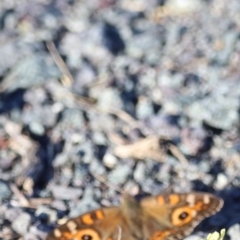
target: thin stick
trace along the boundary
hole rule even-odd
[[[73,82],[73,78],[72,75],[69,70],[67,66],[60,55],[53,41],[50,41],[46,43],[46,45],[54,61],[64,76],[68,77],[68,78],[70,81],[70,86]]]
[[[29,202],[26,197],[22,194],[14,183],[12,183],[11,182],[10,187],[12,191],[19,201],[21,206],[24,207],[29,207]]]
[[[174,156],[185,166],[188,165],[188,161],[186,157],[181,153],[177,147],[172,144],[171,144],[169,148],[169,149]]]
[[[124,193],[124,190],[115,185],[111,183],[103,177],[94,173],[91,173],[95,179],[99,180],[98,181],[103,183],[110,188],[114,189],[118,192],[122,194]]]

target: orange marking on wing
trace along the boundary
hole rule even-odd
[[[205,208],[203,202],[198,202],[194,205],[194,209],[197,209],[195,210],[200,211],[206,209],[206,206]]]
[[[78,232],[75,236],[76,239],[83,239],[83,236],[89,236],[89,239],[96,240],[101,240],[100,236],[99,235],[95,230],[91,229],[86,229],[82,230],[78,231]]]
[[[103,211],[99,210],[98,209],[95,213],[98,220],[99,219],[100,220],[104,218],[104,216]]]
[[[184,225],[190,222],[195,214],[196,214],[196,210],[189,207],[182,207],[180,208],[176,208],[173,212],[171,216],[172,224],[175,226],[179,227]]]
[[[161,196],[160,195],[157,199],[157,201],[159,204],[160,205],[165,205],[165,199]]]
[[[150,240],[164,240],[168,235],[169,237],[170,232],[168,231],[158,231],[154,233]]]
[[[68,240],[68,239],[70,240],[77,239],[81,240],[85,238],[83,237],[89,237],[89,239],[96,240],[101,240],[100,236],[99,235],[95,230],[91,229],[83,229],[76,232],[77,233],[72,234],[68,232],[63,232],[62,236],[62,240]]]
[[[94,223],[94,219],[93,221],[91,214],[86,214],[82,216],[82,222],[87,225],[90,225]]]
[[[74,237],[72,233],[68,232],[63,232],[62,235],[61,239],[72,239]]]
[[[171,194],[169,197],[169,201],[170,205],[176,205],[178,202],[179,204],[180,198],[179,196],[175,194]]]

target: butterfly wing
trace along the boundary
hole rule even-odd
[[[219,198],[211,194],[196,192],[197,193],[181,194],[171,194],[161,195],[154,197],[149,197],[142,200],[140,204],[143,210],[145,224],[143,225],[145,229],[144,230],[146,239],[157,240],[174,240],[181,239],[191,233],[195,226],[200,223],[203,219],[212,215],[220,210],[224,202]]]
[[[52,231],[48,236],[46,240],[119,240],[117,239],[126,240],[136,240],[130,236],[129,229],[124,219],[123,213],[119,207],[110,207],[108,208],[104,208],[92,211],[84,214],[78,217],[70,219],[64,224]]]
[[[124,199],[123,204],[119,207],[104,208],[89,212],[78,217],[71,219],[66,223],[53,231],[47,238],[47,240],[176,240],[181,239],[190,233],[199,222],[206,217],[210,216],[219,211],[223,204],[222,200],[213,195],[204,193],[192,193],[188,194],[168,194],[145,198],[139,203],[129,196],[125,196]]]

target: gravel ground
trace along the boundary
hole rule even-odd
[[[240,90],[239,86],[240,70],[240,2],[236,0],[131,0],[1,0],[0,5],[0,226],[0,239],[18,239],[35,240],[44,239],[59,219],[73,217],[96,207],[118,204],[122,195],[98,180],[96,176],[100,176],[110,183],[135,195],[158,194],[170,187],[175,192],[204,191],[221,196],[225,202],[223,210],[218,214],[204,221],[187,240],[196,239],[211,231],[227,227],[228,239],[235,240],[240,238],[240,145],[239,130]]]

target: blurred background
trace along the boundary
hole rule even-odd
[[[235,0],[41,0],[0,0],[0,230],[0,239],[44,239],[59,219],[73,217],[100,206],[117,205],[122,195],[99,180],[99,176],[134,195],[156,195],[169,188],[176,192],[205,191],[221,196],[226,201],[223,210],[213,217],[204,221],[188,239],[197,239],[209,232],[224,227],[228,230],[228,239],[234,240],[239,239],[240,231],[240,140],[239,136],[240,70],[240,2]]]

